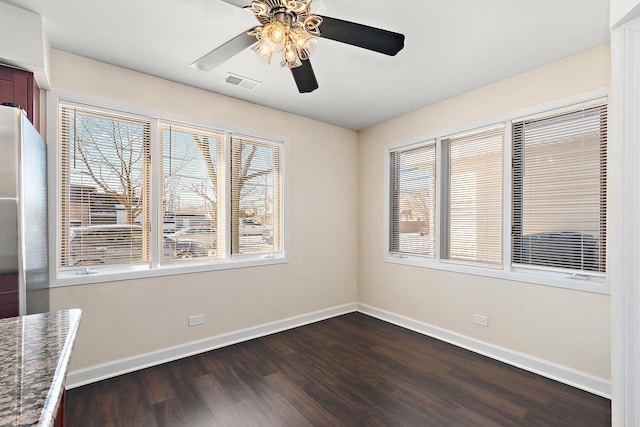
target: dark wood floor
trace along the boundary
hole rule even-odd
[[[358,313],[353,313],[324,321],[70,390],[66,397],[67,425],[72,426],[386,426],[610,426],[610,401]]]

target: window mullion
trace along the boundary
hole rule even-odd
[[[451,232],[450,231],[450,209],[449,209],[451,193],[450,170],[449,139],[438,139],[437,151],[438,159],[435,165],[439,165],[437,176],[438,195],[437,199],[439,203],[437,210],[439,214],[438,223],[439,223],[438,232],[436,236],[437,242],[436,246],[437,260],[445,259],[449,258]]]
[[[513,193],[512,190],[513,178],[512,174],[513,168],[512,121],[505,121],[503,148],[503,234],[502,251],[503,255],[502,259],[503,269],[508,272],[511,268],[512,244],[512,232]]]
[[[232,134],[228,132],[225,134],[223,151],[224,153],[224,168],[223,168],[225,175],[220,181],[223,186],[224,201],[222,204],[222,209],[219,211],[224,213],[221,223],[224,224],[224,241],[225,259],[231,259],[232,217],[231,188],[231,179],[232,147],[231,140]]]
[[[442,165],[444,160],[443,147],[443,140],[439,138],[435,141],[436,146],[435,177],[435,186],[436,190],[435,203],[435,222],[436,226],[434,257],[436,261],[440,261],[442,257],[441,255],[442,247],[442,230],[446,220],[442,210],[445,203],[443,199],[444,191],[444,186],[443,182],[446,177],[445,173],[445,169]]]
[[[159,121],[156,117],[150,120],[150,128],[151,184],[150,199],[151,213],[150,217],[151,223],[151,268],[157,268],[160,263],[160,256],[161,252],[160,243],[162,241],[163,229],[163,221],[162,204],[161,187],[162,167],[161,136],[159,128]]]

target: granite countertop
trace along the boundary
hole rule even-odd
[[[71,309],[62,311],[30,315],[5,319],[0,319],[0,426],[52,426],[62,397],[67,371],[81,316],[81,309]]]

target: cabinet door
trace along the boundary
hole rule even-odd
[[[19,315],[19,292],[18,275],[14,273],[8,273],[4,274],[0,274],[0,318],[14,317]]]
[[[0,72],[0,103],[7,102],[13,102],[8,100],[14,99],[14,84],[13,80],[3,79]]]
[[[32,73],[26,71],[15,69],[10,67],[0,66],[0,103],[5,103],[7,102],[19,104],[27,113],[27,117],[39,131],[39,90]]]

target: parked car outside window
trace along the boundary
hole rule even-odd
[[[242,236],[258,236],[262,235],[262,234],[265,229],[265,227],[259,220],[250,218],[242,218],[240,222],[240,226],[239,235]]]
[[[588,271],[599,271],[601,256],[598,240],[591,235],[578,232],[548,232],[524,235],[520,239],[520,251],[514,252],[514,258],[518,263],[532,265]]]
[[[273,228],[271,227],[265,227],[265,228],[262,233],[262,240],[266,243],[270,245],[274,244],[273,243]]]
[[[430,231],[430,230],[429,226],[422,226],[424,227],[420,227],[418,231],[421,237],[429,233]]]
[[[193,227],[187,227],[180,230],[174,233],[168,235],[178,240],[190,239],[199,241],[205,244],[208,249],[216,249],[217,245],[217,231],[215,228],[204,226],[197,226]]]
[[[75,266],[140,262],[144,261],[143,250],[143,231],[140,225],[113,224],[115,225],[99,225],[73,228],[70,243],[70,265]],[[208,256],[207,247],[200,241],[189,239],[178,240],[168,236],[163,236],[162,260],[173,260]]]

